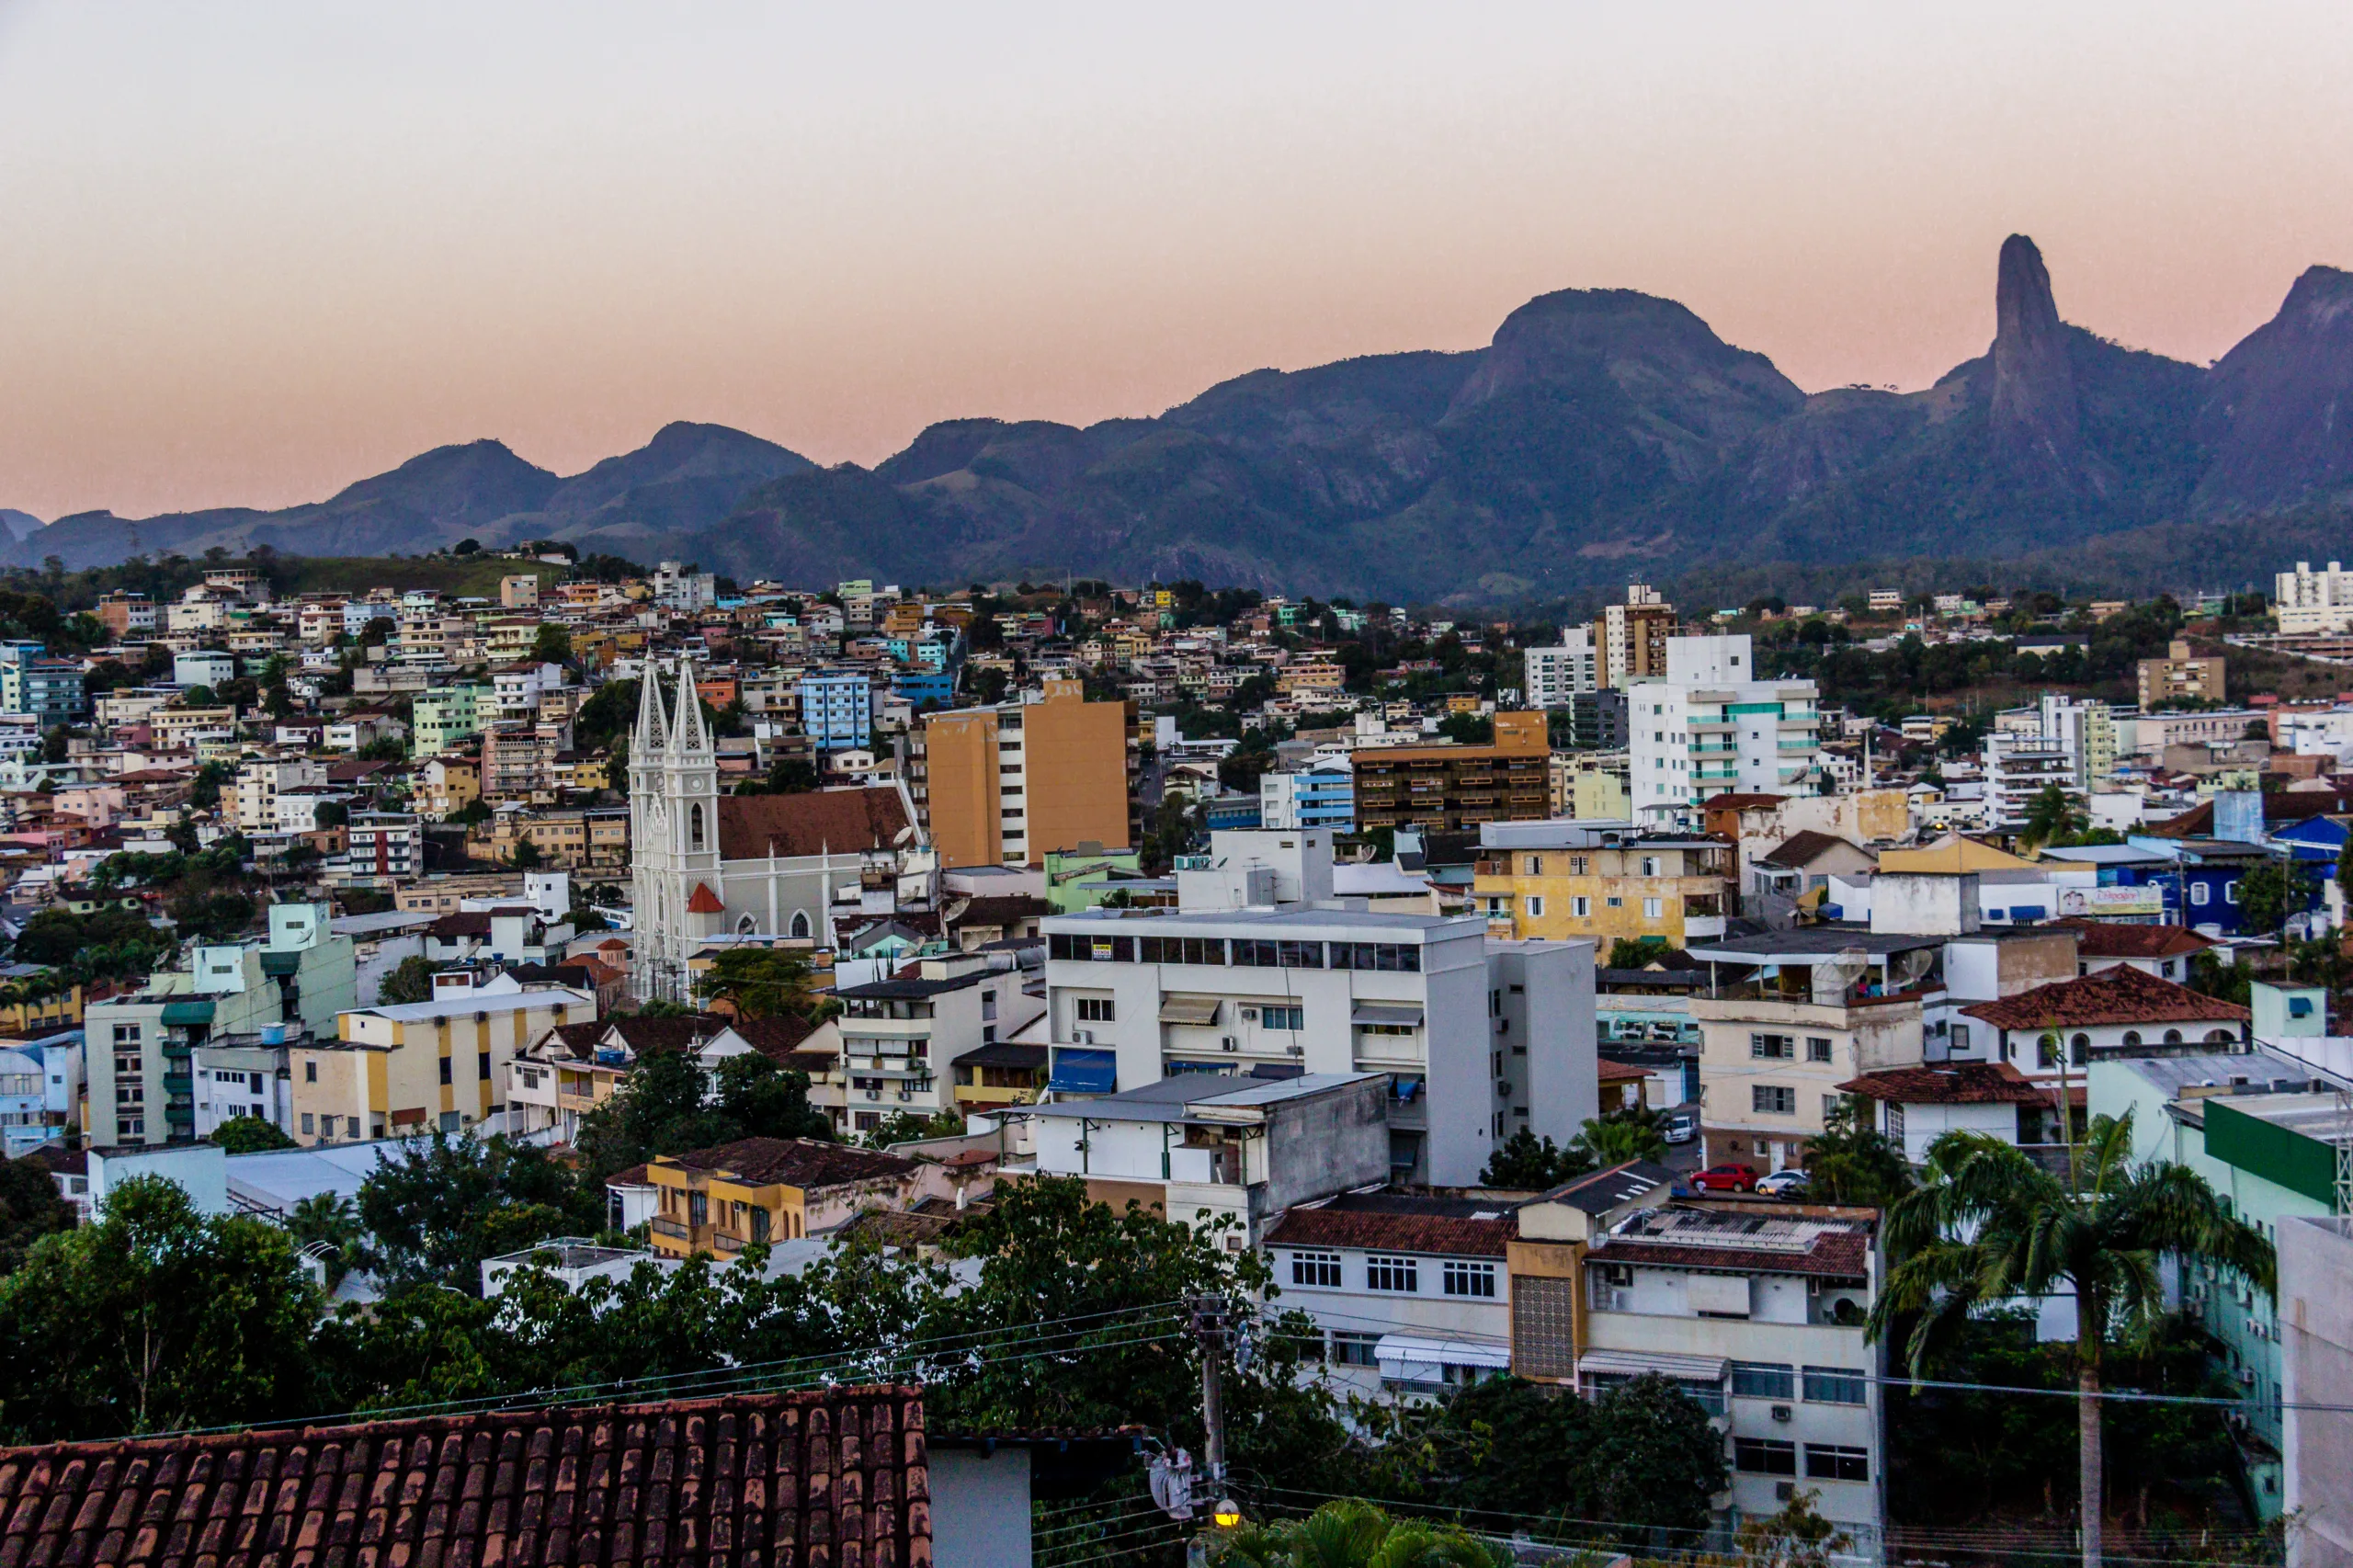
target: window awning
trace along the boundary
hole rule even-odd
[[[1722,1381],[1728,1369],[1727,1358],[1663,1353],[1591,1350],[1578,1359],[1577,1368],[1580,1375],[1636,1376],[1654,1372],[1677,1381],[1707,1383]]]
[[[1159,1013],[1159,1021],[1165,1024],[1208,1026],[1215,1024],[1220,999],[1213,996],[1172,995],[1163,997]]]
[[[1419,1005],[1406,1004],[1357,1003],[1352,1013],[1352,1022],[1357,1025],[1385,1025],[1420,1028],[1424,1018],[1423,1009]]]
[[[162,1011],[161,1022],[167,1026],[210,1025],[214,1019],[215,1004],[211,1000],[167,1002]]]
[[[263,973],[274,977],[299,974],[301,962],[301,953],[298,950],[265,950],[259,955]]]
[[[1050,1087],[1058,1092],[1083,1094],[1109,1094],[1115,1091],[1117,1073],[1116,1051],[1104,1049],[1065,1047],[1055,1049]]]
[[[1374,1352],[1385,1380],[1441,1383],[1447,1367],[1463,1367],[1508,1371],[1512,1360],[1508,1346],[1495,1343],[1387,1334],[1377,1342]]]

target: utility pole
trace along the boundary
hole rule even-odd
[[[1212,1498],[1211,1522],[1217,1532],[1230,1529],[1240,1523],[1239,1511],[1225,1491],[1226,1467],[1224,1443],[1221,1359],[1230,1334],[1228,1300],[1222,1295],[1201,1295],[1190,1300],[1188,1329],[1200,1346],[1206,1475]],[[1212,1537],[1211,1532],[1197,1532],[1187,1543],[1187,1568],[1207,1568]]]

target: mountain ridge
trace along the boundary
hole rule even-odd
[[[550,537],[638,558],[681,557],[734,576],[818,582],[847,575],[936,584],[1023,575],[1193,576],[1282,591],[1475,601],[1553,594],[1686,568],[1929,557],[2029,556],[2137,529],[2353,501],[2353,273],[2315,266],[2298,278],[2277,313],[2208,369],[2113,343],[2063,319],[2045,261],[2030,238],[2010,235],[1995,264],[1995,333],[1987,348],[1918,392],[1802,391],[1762,354],[1727,343],[1681,302],[1630,290],[1556,290],[1511,311],[1481,349],[1394,353],[1230,377],[1156,416],[1077,425],[978,417],[939,421],[874,466],[822,466],[783,447],[722,426],[673,422],[641,447],[564,478],[531,465],[494,440],[440,447],[316,504],[270,512],[233,507],[137,520],[85,512],[0,546],[0,558],[96,565],[133,553],[264,544],[289,553],[377,554]]]

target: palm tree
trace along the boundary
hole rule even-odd
[[[1247,1568],[1501,1568],[1510,1561],[1499,1549],[1457,1527],[1392,1518],[1380,1508],[1357,1499],[1344,1499],[1325,1503],[1304,1519],[1243,1528],[1226,1544],[1222,1562]]]
[[[2018,1148],[1984,1133],[1949,1132],[1929,1145],[1923,1185],[1888,1210],[1884,1239],[1894,1264],[1868,1321],[1870,1336],[1884,1340],[1901,1319],[1913,1320],[1905,1349],[1916,1377],[1971,1313],[2008,1301],[2073,1292],[2076,1302],[2075,1357],[2077,1382],[2083,1563],[2098,1568],[2102,1552],[2101,1368],[2108,1346],[2146,1345],[2164,1318],[2162,1263],[2166,1255],[2219,1264],[2268,1290],[2275,1286],[2273,1249],[2256,1230],[2233,1218],[2203,1178],[2182,1165],[2131,1162],[2131,1117],[2094,1119],[2082,1142],[2070,1146],[2070,1173],[2063,1178],[2037,1165]]]

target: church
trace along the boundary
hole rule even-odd
[[[890,877],[926,842],[904,784],[741,797],[721,793],[717,749],[703,715],[691,663],[681,659],[676,668],[675,695],[665,702],[664,672],[647,664],[629,756],[634,930],[631,988],[638,999],[688,1002],[688,959],[707,948],[733,941],[831,943],[829,918],[843,895],[858,909],[858,891],[875,874]]]

